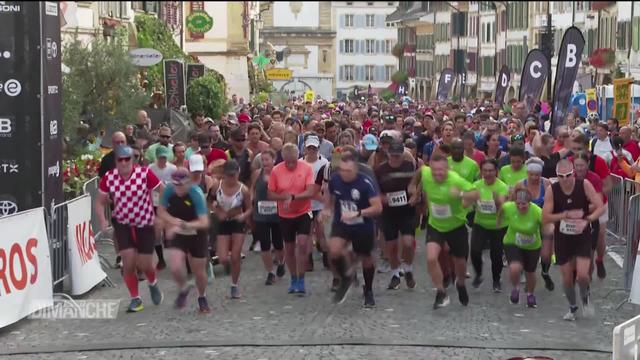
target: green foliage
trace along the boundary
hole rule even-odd
[[[397,84],[405,82],[408,80],[408,75],[406,72],[402,71],[398,70],[400,71],[395,72],[391,77],[392,82]]]
[[[391,54],[400,59],[403,56],[405,44],[403,43],[397,43],[392,49]]]
[[[138,48],[151,48],[159,51],[163,55],[163,59],[178,59],[182,60],[186,63],[192,63],[196,62],[194,58],[183,52],[175,41],[168,27],[160,20],[153,16],[144,14],[140,14],[135,16],[134,20],[137,31]],[[149,89],[163,89],[163,61],[153,66],[147,68],[147,79],[150,84]]]
[[[82,142],[80,138],[95,137],[99,130],[113,128],[121,128],[124,124],[133,122],[137,111],[148,101],[148,97],[140,87],[138,79],[138,68],[132,64],[128,55],[126,34],[119,32],[110,40],[106,40],[101,37],[97,37],[88,45],[84,44],[77,39],[68,43],[64,48],[62,54],[63,63],[70,69],[68,74],[63,75],[62,103],[63,107],[63,124],[65,133],[69,138],[68,153],[73,154],[77,153]],[[83,114],[93,114],[87,122],[88,127],[84,127],[82,131],[78,131]]]
[[[269,93],[263,91],[261,92],[253,98],[251,103],[255,105],[262,104],[266,103],[270,98]]]
[[[215,75],[216,74],[208,73],[203,76],[192,81],[189,84],[187,88],[187,107],[190,113],[201,111],[207,116],[214,118],[219,118],[221,114],[228,111],[228,104],[225,97],[223,87]]]
[[[383,101],[387,102],[395,97],[395,95],[392,91],[388,89],[384,89],[384,90],[380,92],[379,97],[380,95],[380,99],[385,100]]]

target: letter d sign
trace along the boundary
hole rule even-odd
[[[565,66],[568,67],[573,67],[575,66],[577,61],[576,56],[577,49],[575,44],[567,44],[567,57],[565,62]]]
[[[501,81],[501,85],[502,87],[506,87],[507,85],[507,78],[505,74],[502,74]]]

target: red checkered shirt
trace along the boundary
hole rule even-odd
[[[135,166],[129,179],[125,180],[119,174],[117,168],[109,171],[100,180],[99,188],[101,192],[111,195],[114,205],[112,216],[121,224],[129,225],[139,227],[150,226],[154,224],[154,211],[151,193],[161,183],[154,173],[147,166]]]

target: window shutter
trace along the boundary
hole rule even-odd
[[[375,18],[375,26],[378,28],[383,28],[386,26],[385,22],[386,16],[384,15],[376,15]]]
[[[344,81],[344,66],[339,66],[339,80]]]
[[[375,81],[381,82],[385,80],[384,77],[384,75],[385,67],[381,65],[377,66],[376,65],[376,70]]]
[[[379,54],[381,51],[381,41],[379,40],[374,40],[375,44],[375,49],[374,53],[376,54]]]
[[[365,15],[361,14],[358,14],[354,15],[354,24],[356,28],[361,28],[365,27]]]
[[[356,80],[360,81],[364,81],[364,66],[358,66],[356,67],[358,75],[358,76]]]
[[[339,44],[340,50],[339,50],[341,54],[343,54],[345,50],[344,47],[345,47],[344,40],[340,40],[340,43]]]
[[[353,44],[353,52],[355,53],[359,53],[360,51],[360,41],[358,40],[352,40]]]
[[[339,17],[339,26],[340,28],[344,28],[345,26],[345,20],[346,14],[345,16],[344,14]]]

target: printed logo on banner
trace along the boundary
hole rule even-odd
[[[49,129],[50,135],[52,138],[57,136],[58,132],[58,123],[56,120],[52,120],[49,125]]]
[[[1,161],[0,162],[0,173],[7,174],[15,174],[19,173],[19,163],[18,165],[15,161],[3,160]]]
[[[48,168],[48,174],[49,178],[50,176],[59,177],[60,171],[60,164],[58,160],[55,165]]]
[[[58,94],[59,90],[58,91],[58,86],[54,86],[49,86],[47,87],[48,95],[53,95]]]
[[[49,320],[88,320],[111,319],[117,319],[118,311],[120,304],[120,300],[99,299],[83,300],[76,300],[72,301],[65,299],[55,299],[52,307],[43,306],[41,310],[36,311],[27,317],[28,319]]]
[[[82,223],[76,224],[75,229],[75,240],[79,254],[80,254],[81,264],[83,265],[93,259],[96,253],[96,247],[93,230],[89,221],[83,221]]]
[[[4,93],[10,97],[14,97],[20,94],[22,89],[22,87],[21,83],[17,80],[13,79],[8,79],[3,85],[0,81],[0,94]]]
[[[7,59],[11,58],[11,52],[6,50],[0,50],[0,59],[4,58]]]
[[[3,1],[1,2],[0,3],[0,13],[13,13],[20,12],[21,10],[21,6],[16,4],[5,4],[7,3]]]
[[[13,133],[13,131],[15,124],[12,118],[6,117],[0,117],[0,138],[11,138]]]
[[[0,217],[6,216],[14,214],[18,212],[18,206],[16,200],[13,196],[4,194],[6,195],[0,195]]]
[[[46,2],[45,5],[45,11],[46,15],[57,16],[58,16],[58,4],[54,2]]]
[[[57,58],[58,52],[58,47],[56,42],[50,38],[46,38],[46,47],[47,59],[50,60]]]

